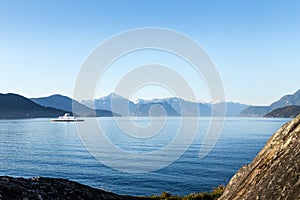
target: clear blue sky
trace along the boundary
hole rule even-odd
[[[191,37],[204,47],[216,65],[224,84],[227,100],[251,104],[268,104],[285,94],[292,93],[299,89],[300,59],[300,1],[278,1],[274,0],[224,1],[205,0],[185,1],[166,0],[136,1],[66,1],[56,0],[42,1],[34,0],[6,1],[2,0],[0,6],[0,93],[12,92],[21,94],[27,97],[38,97],[58,93],[72,97],[73,87],[81,65],[90,52],[100,43],[114,34],[134,28],[149,27],[162,27],[176,30]],[[140,92],[140,97],[164,96],[163,91],[152,94],[150,88],[147,93]],[[110,85],[107,89],[101,96],[109,92]],[[203,97],[205,101],[210,100]]]

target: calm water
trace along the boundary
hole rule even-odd
[[[203,137],[209,125],[209,120],[201,117],[199,130],[193,143],[181,157],[171,165],[159,170],[149,173],[135,174],[118,171],[102,164],[90,154],[82,143],[73,123],[50,123],[48,119],[12,120],[0,120],[0,175],[18,176],[27,177],[40,176],[65,178],[77,181],[81,183],[121,194],[138,195],[146,195],[159,194],[164,191],[179,195],[183,195],[194,192],[209,191],[214,187],[227,183],[240,167],[252,161],[271,135],[288,120],[282,119],[229,118],[225,122],[223,132],[217,144],[207,157],[203,159],[198,158],[199,150],[203,141]],[[138,152],[145,151],[154,151],[163,147],[173,138],[179,123],[180,118],[168,118],[161,135],[149,140],[144,139],[143,142],[129,137],[119,129],[111,118],[98,118],[110,141],[126,151]],[[116,155],[111,155],[108,148],[107,153],[111,159],[118,159],[119,163],[126,162],[126,158],[121,158]],[[142,125],[147,124],[147,118],[135,118],[136,123]],[[157,155],[157,161],[165,159],[165,155]],[[128,124],[128,118],[124,118],[121,123]],[[178,145],[178,149],[183,148]]]

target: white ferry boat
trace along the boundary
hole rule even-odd
[[[70,113],[65,113],[65,115],[63,116],[59,116],[58,118],[50,119],[51,122],[82,122],[85,120],[76,118],[75,117],[70,115]]]

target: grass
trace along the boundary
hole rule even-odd
[[[164,192],[160,195],[155,195],[150,197],[150,199],[159,200],[216,200],[223,194],[225,187],[226,186],[221,185],[213,190],[211,193],[198,193],[190,194],[186,196],[174,196],[171,194],[167,192]]]

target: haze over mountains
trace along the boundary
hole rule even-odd
[[[227,116],[238,116],[242,110],[248,107],[248,105],[237,103],[230,102],[226,103],[219,103],[213,104],[196,102],[192,102],[186,101],[180,98],[174,97],[159,99],[148,100],[140,99],[135,102],[133,102],[117,94],[112,93],[104,97],[98,98],[100,99],[82,101],[81,103],[91,108],[108,110],[112,111],[113,110],[124,117],[129,115],[134,116],[148,116],[150,112],[150,114],[154,116],[158,116],[166,114],[168,116],[200,116],[204,117],[211,116],[212,109],[217,110],[226,104],[227,110]],[[161,111],[163,107],[164,111]]]
[[[152,116],[159,116],[163,115],[172,116],[199,116],[206,117],[211,116],[213,108],[218,115],[218,109],[220,109],[225,105],[227,109],[226,116],[230,117],[239,116],[240,112],[249,106],[244,104],[230,102],[213,104],[197,102],[190,102],[180,98],[174,97],[159,99],[154,99],[150,100],[140,99],[135,102],[133,102],[117,94],[112,93],[108,95],[100,98],[99,99],[82,101],[81,103],[91,108],[108,110],[112,111],[113,110],[123,116],[148,116],[150,112]]]
[[[277,109],[293,105],[300,106],[300,90],[291,95],[287,95],[276,101],[269,106],[249,106],[249,105],[231,102],[221,102],[212,104],[208,103],[194,102],[190,102],[180,98],[174,97],[159,99],[154,99],[150,100],[140,99],[135,102],[133,102],[117,94],[112,93],[106,96],[93,100],[89,100],[78,102],[66,97],[59,95],[53,95],[49,97],[34,99],[33,100],[44,106],[71,111],[72,107],[72,101],[74,101],[78,110],[82,110],[86,113],[88,109],[104,110],[113,112],[122,116],[160,116],[164,115],[171,116],[199,116],[206,117],[211,116],[213,109],[218,115],[218,110],[225,106],[226,108],[226,117],[234,117],[238,116],[247,117],[292,117],[298,115],[297,109],[293,107],[288,108],[277,111],[275,115],[266,115],[269,113]]]
[[[211,116],[212,111],[218,115],[218,110],[225,106],[226,108],[226,117],[233,117],[239,116],[246,117],[286,117],[291,118],[299,114],[300,98],[300,90],[291,95],[287,95],[283,97],[269,106],[249,106],[245,104],[229,102],[212,103],[190,102],[180,98],[174,97],[148,100],[140,99],[135,102],[133,102],[119,95],[112,93],[98,99],[79,102],[68,97],[58,94],[45,97],[28,99],[16,94],[0,94],[0,118],[22,118],[45,117],[56,117],[67,112],[73,113],[75,116],[88,117],[99,117],[103,116],[107,117],[116,116],[185,116],[196,116],[207,117]]]

